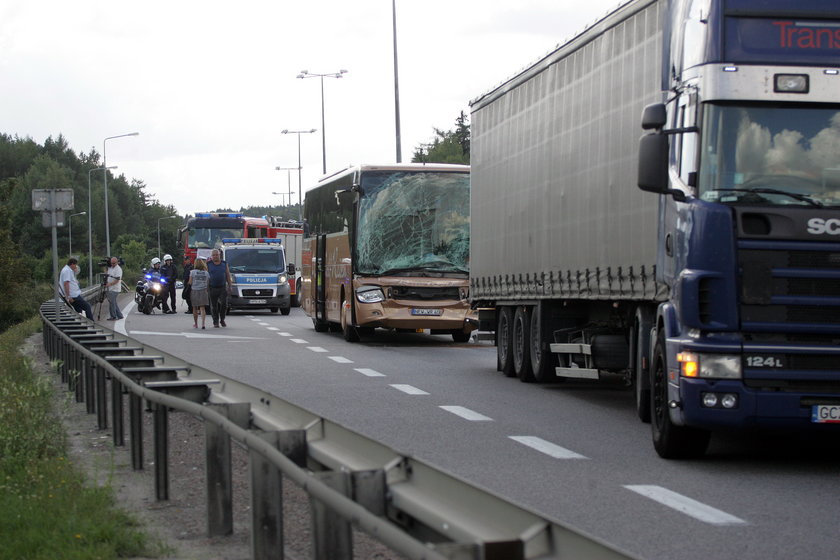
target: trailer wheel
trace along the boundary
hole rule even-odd
[[[515,311],[513,323],[512,346],[512,351],[514,370],[517,377],[524,383],[530,383],[535,381],[531,371],[530,352],[531,340],[530,331],[530,317],[529,308],[525,306],[518,306]]]
[[[680,459],[695,458],[704,455],[710,439],[710,431],[675,425],[671,422],[668,395],[668,381],[665,344],[664,337],[661,333],[658,337],[652,361],[651,376],[651,418],[652,434],[654,447],[659,456],[666,459]]]
[[[498,321],[496,334],[497,340],[497,370],[501,371],[506,377],[514,377],[515,373],[513,365],[512,350],[512,334],[513,312],[510,307],[502,307],[498,313]]]
[[[545,335],[543,327],[542,316],[542,309],[540,305],[536,305],[531,311],[530,316],[530,342],[528,346],[530,357],[532,375],[535,381],[541,383],[549,383],[557,381],[555,370],[555,364],[552,353],[548,350],[549,346],[549,342],[544,339]]]

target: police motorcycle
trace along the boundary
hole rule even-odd
[[[159,268],[153,268],[162,261],[156,257],[151,260],[152,268],[144,270],[144,278],[137,282],[135,290],[135,300],[139,311],[147,315],[153,313],[155,309],[161,307],[166,289],[166,279],[161,276]]]

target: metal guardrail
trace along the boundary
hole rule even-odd
[[[169,409],[191,414],[205,421],[208,536],[230,535],[233,531],[231,465],[231,439],[248,448],[251,477],[252,559],[283,558],[283,517],[279,494],[283,475],[304,489],[313,501],[313,556],[317,559],[340,560],[353,558],[351,527],[357,527],[408,558],[464,560],[588,559],[607,560],[632,558],[611,545],[510,503],[490,493],[262,391],[194,365],[87,320],[65,306],[49,301],[41,306],[44,346],[51,359],[59,360],[62,379],[97,420],[99,429],[107,429],[109,408],[114,446],[124,446],[124,393],[128,393],[130,445],[133,469],[143,470],[143,401],[148,402],[154,418],[153,431],[156,499],[165,501],[169,498],[167,425]]]

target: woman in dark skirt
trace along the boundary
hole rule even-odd
[[[201,257],[197,257],[195,261],[194,269],[190,273],[189,283],[191,294],[191,301],[194,320],[194,328],[198,328],[198,316],[200,310],[201,318],[201,328],[205,330],[206,312],[206,306],[209,305],[209,294],[208,290],[209,284],[209,277],[205,260]]]

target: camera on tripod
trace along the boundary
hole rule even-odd
[[[101,268],[110,268],[110,257],[104,257],[96,264]],[[118,261],[119,266],[123,267],[125,264],[124,259],[120,256],[116,257]]]

